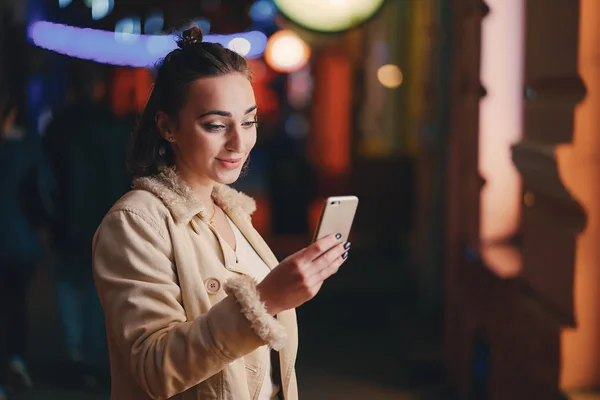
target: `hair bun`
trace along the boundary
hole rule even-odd
[[[192,26],[192,27],[182,32],[180,36],[179,40],[177,40],[177,44],[180,49],[184,49],[186,47],[197,43],[201,43],[203,38],[203,34],[201,30],[198,26]]]

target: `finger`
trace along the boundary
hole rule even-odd
[[[310,275],[307,276],[307,280],[309,283],[309,285],[313,285],[328,278],[332,275],[336,273],[339,268],[346,260],[348,256],[349,252],[349,245],[347,250],[345,249],[341,254],[337,253],[338,255],[327,264],[319,268],[314,268]],[[311,264],[315,267],[319,264],[313,263]]]
[[[344,253],[350,249],[350,241],[345,243],[341,243],[334,247],[329,250],[313,261],[318,271],[328,266],[334,262],[337,258],[341,257]]]
[[[338,272],[339,268],[346,262],[348,253],[347,251],[338,257],[330,264],[326,267],[320,270],[319,274],[319,278],[323,281],[327,279],[333,275]]]
[[[316,241],[312,244],[306,248],[302,256],[306,262],[310,262],[316,259],[339,243],[341,238],[341,234],[332,234]]]

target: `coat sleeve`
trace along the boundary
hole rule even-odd
[[[196,320],[188,321],[182,304],[181,293],[171,255],[171,246],[166,227],[162,229],[155,219],[137,210],[114,210],[106,216],[95,236],[93,246],[94,279],[105,314],[108,331],[118,346],[117,356],[124,358],[123,363],[129,366],[132,376],[152,399],[169,398],[196,385],[220,371],[231,362],[242,357],[267,343],[276,348],[281,348],[286,339],[285,328],[274,318],[268,315],[258,295],[254,281],[241,275],[226,282],[225,289],[229,295]]]

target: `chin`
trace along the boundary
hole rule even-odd
[[[230,171],[226,173],[220,173],[216,174],[214,181],[221,184],[228,184],[226,185],[232,184],[237,181],[240,176],[241,170],[233,170],[235,171]]]

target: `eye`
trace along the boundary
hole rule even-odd
[[[247,121],[242,123],[242,125],[243,127],[248,129],[254,126],[258,126],[259,122],[258,120],[255,120],[251,121]]]
[[[204,128],[209,131],[216,132],[223,130],[227,127],[226,126],[221,124],[206,124],[205,123]]]

